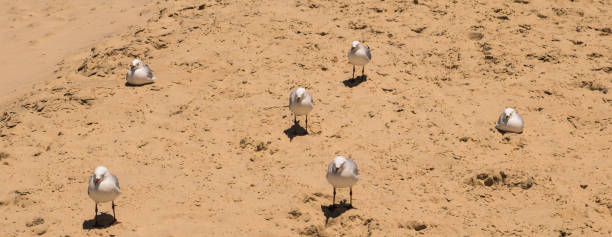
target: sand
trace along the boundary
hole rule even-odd
[[[612,161],[610,157],[612,117],[611,1],[361,1],[219,1],[196,2],[179,0],[145,5],[111,0],[100,6],[93,2],[55,1],[39,6],[33,1],[10,3],[5,0],[0,21],[3,75],[0,102],[0,236],[106,236],[402,236],[429,235],[612,236]],[[116,201],[118,224],[93,227],[94,204],[86,192],[88,178],[97,165],[103,165],[119,177],[123,193]],[[360,180],[353,189],[353,208],[331,208],[332,188],[325,179],[327,165],[337,155],[349,157],[359,165]],[[309,135],[301,134],[287,106],[290,90],[302,85],[313,95],[315,106],[309,118]],[[353,40],[360,40],[372,49],[372,62],[365,67],[366,78],[351,79],[352,67],[345,56]],[[150,65],[159,81],[149,86],[126,87],[124,74],[135,57]],[[501,133],[493,127],[505,107],[514,107],[526,122],[523,134]],[[102,223],[110,221],[111,206],[107,203],[100,205]],[[339,189],[337,200],[348,200],[348,189]]]

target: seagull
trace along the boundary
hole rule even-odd
[[[326,177],[328,181],[334,188],[333,193],[333,199],[332,206],[335,204],[336,188],[341,188],[350,187],[350,204],[352,207],[352,186],[358,181],[359,177],[357,165],[351,160],[342,156],[336,156],[333,160],[328,167],[328,171]]]
[[[134,59],[130,68],[127,72],[126,77],[127,83],[131,85],[142,85],[149,84],[155,82],[156,78],[157,77],[154,77],[151,70],[148,66],[144,65],[142,61],[138,59]]]
[[[506,108],[502,114],[500,116],[497,123],[496,124],[496,128],[502,131],[508,132],[521,133],[523,129],[524,123],[522,117],[512,108]]]
[[[306,132],[308,129],[307,125],[308,123],[308,114],[313,108],[313,100],[311,95],[307,92],[305,88],[299,87],[292,91],[290,95],[289,106],[290,110],[294,113],[294,123],[297,123],[297,115],[306,115]]]
[[[91,199],[96,202],[95,209],[94,224],[97,225],[98,203],[102,203],[112,201],[113,218],[113,222],[116,221],[114,199],[118,197],[121,192],[118,180],[116,176],[110,173],[106,167],[102,166],[98,166],[94,171],[93,175],[90,177],[88,189],[88,194]]]
[[[369,47],[364,45],[358,41],[352,41],[352,46],[348,53],[348,57],[349,63],[353,64],[353,77],[354,79],[355,69],[355,65],[358,65],[363,66],[362,69],[362,77],[364,74],[365,65],[372,59],[370,49]]]

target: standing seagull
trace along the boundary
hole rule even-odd
[[[509,132],[520,133],[523,131],[524,123],[523,118],[512,108],[506,108],[505,110],[500,116],[497,123],[496,124],[496,128],[502,131]]]
[[[349,50],[348,55],[349,63],[353,64],[353,77],[354,79],[355,69],[355,65],[359,65],[362,66],[362,77],[364,74],[365,65],[371,60],[371,55],[370,48],[362,44],[358,41],[354,41],[353,40],[351,49]]]
[[[308,116],[309,112],[313,109],[313,100],[311,95],[307,92],[305,88],[299,87],[292,91],[290,95],[289,108],[294,114],[294,123],[297,123],[297,115],[306,115],[306,132],[308,129],[307,125],[308,123]]]
[[[149,84],[155,82],[156,78],[157,77],[154,77],[151,70],[148,66],[144,65],[142,61],[138,59],[134,59],[131,66],[126,75],[126,79],[128,84],[133,85],[137,85],[135,86]]]
[[[335,205],[336,188],[341,188],[350,187],[350,204],[352,207],[352,186],[357,182],[359,178],[358,169],[356,163],[349,159],[341,156],[336,156],[333,160],[328,167],[328,171],[326,177],[328,181],[334,188],[333,193],[333,200],[332,205]]]
[[[94,224],[97,225],[98,203],[102,203],[112,201],[113,218],[113,222],[116,221],[114,199],[119,196],[121,192],[119,184],[117,177],[109,172],[107,168],[102,166],[98,166],[94,171],[93,175],[90,177],[88,189],[88,194],[91,199],[96,202],[95,209]]]

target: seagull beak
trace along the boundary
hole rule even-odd
[[[95,181],[94,182],[96,185],[100,183],[100,178],[95,178]]]

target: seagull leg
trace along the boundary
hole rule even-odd
[[[117,218],[116,220],[115,210],[115,206],[114,201],[112,201],[112,205],[113,215],[113,222],[116,222]]]
[[[355,78],[354,73],[355,75],[355,65],[353,65],[353,74],[352,78]]]
[[[94,226],[97,226],[97,211],[98,213],[97,201],[95,204],[95,209],[94,222]]]
[[[352,206],[352,187],[350,187],[350,204],[348,205]]]
[[[297,124],[297,116],[298,115],[294,114],[294,124]]]
[[[308,115],[306,115],[305,124],[306,128],[305,126],[306,132],[307,134],[308,132]]]
[[[362,68],[362,78],[364,76],[365,64]]]
[[[336,205],[335,204],[336,189],[334,186],[333,193],[333,197],[332,206]]]

